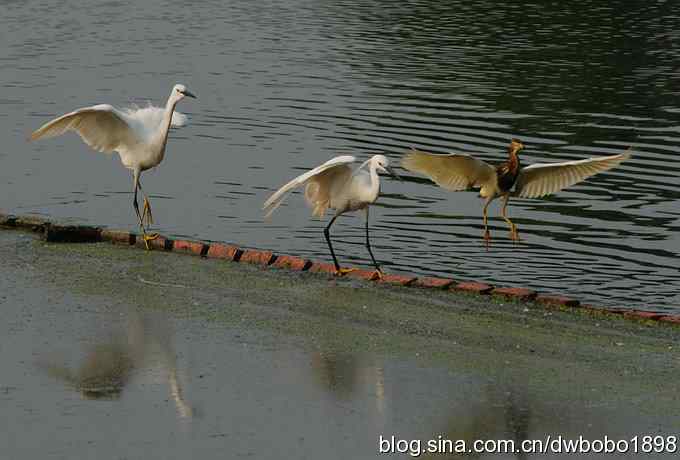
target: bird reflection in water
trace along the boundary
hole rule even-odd
[[[49,375],[62,381],[81,393],[85,399],[119,399],[134,376],[142,372],[157,376],[162,376],[162,381],[166,381],[178,414],[182,418],[192,418],[195,410],[186,401],[178,373],[176,356],[171,340],[170,326],[167,320],[159,315],[143,315],[138,312],[131,312],[128,318],[125,334],[121,334],[108,342],[91,346],[79,367],[75,371],[65,364],[53,359],[39,361],[38,365],[46,370]]]
[[[384,424],[386,401],[384,368],[367,358],[361,358],[355,355],[339,355],[331,353],[323,353],[317,352],[312,355],[312,369],[317,382],[328,391],[341,399],[349,399],[363,393],[374,400],[375,413],[380,425]]]
[[[476,440],[494,440],[505,439],[514,441],[516,447],[529,438],[533,413],[531,409],[532,401],[525,384],[520,382],[498,386],[492,385],[486,386],[480,398],[461,416],[460,409],[448,420],[444,429],[434,433],[429,439],[437,439],[437,435],[444,439],[454,441],[464,440],[466,446],[471,447]],[[481,458],[490,455],[481,453],[468,452],[464,454],[452,452],[447,452],[420,457],[425,458],[451,459],[464,457],[469,458]],[[528,454],[519,450],[514,453],[516,459],[523,460],[528,459]]]
[[[126,345],[112,343],[96,345],[89,350],[81,366],[75,371],[66,366],[54,362],[41,364],[52,377],[59,379],[72,386],[77,390],[87,399],[119,399],[131,376],[135,367]]]

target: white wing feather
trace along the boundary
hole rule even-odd
[[[288,193],[319,175],[335,168],[340,168],[349,169],[348,165],[356,161],[355,156],[346,155],[336,157],[313,169],[305,173],[298,176],[283,186],[273,194],[265,202],[262,209],[266,212],[265,217],[270,216],[281,204],[286,198]]]
[[[534,164],[521,169],[517,181],[513,195],[524,198],[538,198],[551,194],[582,181],[596,174],[613,168],[631,157],[630,151],[618,155],[598,157],[581,160],[550,164]]]
[[[414,149],[402,159],[402,168],[425,175],[443,188],[453,191],[465,190],[474,187],[482,187],[494,181],[496,176],[494,167],[483,161],[466,154],[451,154],[445,155],[433,154]]]
[[[103,104],[90,107],[82,108],[57,118],[47,123],[31,134],[30,140],[34,140],[54,137],[63,134],[68,131],[74,131],[78,133],[85,143],[95,150],[108,153],[118,150],[121,146],[125,147],[135,145],[139,140],[137,134],[132,130],[125,114],[109,105]]]
[[[110,153],[116,151],[133,149],[134,145],[147,140],[159,129],[165,109],[152,106],[119,110],[108,104],[101,104],[90,107],[82,108],[59,117],[47,123],[30,135],[30,140],[46,139],[57,136],[69,131],[76,131],[86,144],[97,151]],[[188,120],[187,116],[179,112],[174,112],[171,125],[177,127],[186,125]]]

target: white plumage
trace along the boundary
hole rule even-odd
[[[135,106],[124,109],[125,114],[131,117],[141,120],[145,125],[152,126],[159,126],[162,121],[165,110],[164,108],[155,106],[149,104],[144,107]],[[174,110],[171,122],[171,127],[175,128],[187,126],[189,119],[187,115]]]
[[[282,203],[290,192],[301,185],[307,184],[305,195],[307,201],[313,208],[313,215],[320,217],[324,215],[325,211],[328,206],[323,207],[324,203],[330,204],[331,188],[344,185],[346,181],[351,175],[352,169],[348,166],[357,160],[354,156],[346,155],[336,157],[309,171],[296,177],[276,191],[264,204],[263,209],[266,213],[265,217],[269,217]]]
[[[47,139],[74,130],[88,146],[97,151],[109,153],[118,152],[122,164],[132,171],[134,187],[134,198],[133,203],[145,241],[154,237],[146,234],[144,222],[148,216],[148,224],[153,220],[147,195],[144,202],[144,213],[140,214],[137,201],[137,190],[141,188],[139,177],[141,172],[155,167],[163,160],[166,148],[168,132],[171,126],[184,126],[188,119],[185,115],[174,111],[176,104],[186,96],[195,97],[183,85],[179,84],[174,86],[166,104],[165,108],[153,107],[119,109],[107,104],[103,104],[82,108],[61,116],[47,123],[32,133],[29,140]]]
[[[290,192],[296,188],[305,185],[305,198],[315,216],[322,217],[329,208],[335,210],[335,214],[325,229],[324,233],[338,274],[342,274],[348,271],[340,267],[333,249],[329,231],[331,226],[340,215],[347,212],[365,209],[366,213],[366,245],[379,277],[382,273],[380,267],[376,261],[371,250],[368,229],[368,214],[369,206],[377,200],[380,190],[380,182],[378,171],[388,172],[396,177],[389,167],[389,161],[384,155],[375,155],[354,170],[349,166],[357,160],[354,156],[345,155],[336,157],[311,170],[296,177],[281,187],[264,202],[263,209],[268,217],[280,206]]]
[[[133,170],[138,167],[143,171],[159,164],[162,159],[161,145],[153,145],[165,141],[168,127],[162,125],[166,109],[154,106],[119,109],[107,104],[101,104],[83,108],[61,116],[47,123],[31,134],[30,140],[46,139],[58,136],[70,131],[76,132],[86,144],[96,151],[107,153],[119,152],[122,164],[127,168]],[[170,123],[170,127],[181,127],[187,125],[188,117],[184,114],[173,111]]]
[[[426,175],[439,186],[450,191],[459,191],[474,188],[486,189],[495,186],[496,174],[494,167],[483,161],[466,154],[457,154],[437,155],[413,149],[402,159],[402,167],[408,170]],[[485,190],[479,194],[485,196],[489,193]]]
[[[613,168],[631,157],[630,151],[617,155],[597,157],[580,160],[557,163],[540,163],[530,165],[521,169],[512,195],[523,198],[539,198],[552,194],[583,181],[599,173]]]

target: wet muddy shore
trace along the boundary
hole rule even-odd
[[[286,271],[156,251],[144,252],[110,244],[52,244],[22,231],[1,231],[0,236],[0,305],[4,318],[0,333],[0,400],[6,415],[1,435],[11,458],[150,458],[183,458],[199,451],[204,458],[377,458],[379,434],[426,440],[441,435],[453,438],[532,438],[551,434],[625,437],[647,434],[676,434],[679,406],[680,329],[671,325],[551,309],[535,304],[430,290],[377,285],[351,279],[332,279],[320,274]]]

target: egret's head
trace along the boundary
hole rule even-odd
[[[171,97],[177,101],[181,100],[182,99],[186,96],[193,98],[196,98],[196,96],[190,92],[188,90],[185,85],[181,84],[176,84],[173,88],[171,95]]]
[[[390,163],[388,158],[383,155],[375,155],[372,160],[378,170],[389,174],[395,178],[400,180],[399,175],[398,177],[390,167]]]
[[[519,154],[519,153],[524,147],[523,143],[519,140],[515,138],[513,138],[509,147],[510,153]]]

